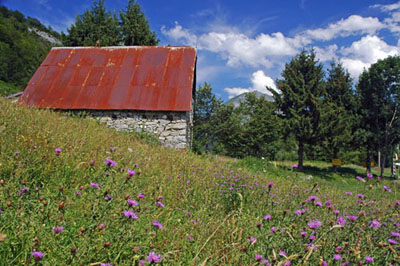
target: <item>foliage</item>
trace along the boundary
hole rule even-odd
[[[282,73],[282,79],[277,80],[277,86],[282,94],[277,93],[274,89],[268,88],[273,95],[275,100],[284,120],[283,127],[287,134],[293,134],[299,146],[298,151],[298,166],[301,171],[303,164],[303,158],[304,144],[314,145],[321,137],[321,131],[320,114],[323,101],[324,89],[324,77],[323,66],[316,61],[315,56],[315,52],[312,50],[308,53],[304,50],[292,59],[289,63],[285,65],[285,69]]]
[[[382,152],[382,171],[386,164],[385,160],[388,156],[388,152],[393,145],[399,143],[400,119],[399,120],[400,88],[400,57],[396,56],[380,60],[374,64],[360,76],[359,82],[357,87],[360,98],[360,112],[362,115],[362,126],[365,130],[366,134],[365,138],[369,149],[376,149]]]
[[[105,0],[94,0],[91,9],[87,9],[83,14],[77,16],[74,24],[67,30],[67,34],[63,34],[64,43],[69,46],[106,46],[129,45],[157,45],[159,41],[156,37],[155,32],[151,31],[147,20],[138,3],[134,0],[129,0],[127,9],[120,11],[120,15],[119,20],[115,14],[105,9]]]
[[[10,85],[9,86],[16,88],[13,92],[16,90],[22,90],[39,65],[44,59],[50,49],[53,45],[32,31],[31,27],[48,33],[57,38],[58,34],[42,25],[38,20],[30,17],[26,18],[23,14],[18,11],[13,11],[8,9],[4,6],[0,6],[0,80]],[[8,93],[3,86],[0,90],[0,94],[4,95]]]
[[[375,265],[398,264],[397,248],[399,239],[398,227],[400,203],[395,200],[400,187],[387,180],[380,180],[375,176],[360,182],[355,176],[361,172],[361,168],[347,168],[334,174],[322,163],[304,167],[305,174],[297,172],[289,163],[276,164],[255,158],[236,161],[218,156],[200,157],[190,153],[146,145],[134,135],[122,134],[106,128],[89,119],[73,118],[46,110],[37,110],[14,105],[0,98],[0,136],[2,140],[0,147],[0,235],[1,239],[0,256],[4,265],[28,264],[51,265],[83,265],[109,263],[120,265],[154,264],[159,260],[166,265],[212,265],[251,265],[263,263],[302,265],[318,265],[322,260],[333,266],[339,263],[364,264],[366,257],[373,258]]]
[[[122,34],[122,38],[124,45],[157,45],[159,41],[156,37],[155,32],[150,30],[149,23],[136,0],[129,0],[128,5],[126,10],[120,12],[120,25]]]
[[[104,0],[94,0],[91,10],[87,9],[83,14],[77,16],[75,22],[71,27],[67,29],[68,35],[63,36],[65,45],[70,46],[114,46],[120,44],[120,35],[118,25],[118,21],[115,14],[106,11]]]
[[[347,147],[354,140],[352,132],[358,120],[356,116],[357,107],[355,94],[352,88],[352,80],[348,71],[344,69],[341,63],[332,62],[331,67],[328,71],[328,78],[326,84],[326,94],[323,100],[324,102],[322,112],[324,143],[330,153],[330,159],[338,158],[339,151]]]

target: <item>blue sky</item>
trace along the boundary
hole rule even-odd
[[[400,1],[373,0],[286,0],[282,1],[268,0],[245,1],[241,0],[211,0],[195,1],[173,0],[137,0],[160,40],[160,45],[190,45],[198,48],[197,84],[210,83],[216,94],[224,100],[244,92],[256,90],[266,93],[265,86],[274,87],[286,63],[304,48],[314,48],[321,63],[327,68],[331,59],[340,60],[356,81],[361,71],[377,61],[391,55],[397,55],[400,51]],[[92,6],[93,0],[0,0],[0,3],[11,9],[16,9],[28,16],[34,17],[58,31],[65,31],[75,20],[76,16]],[[108,9],[117,12],[126,7],[128,0],[105,0]]]

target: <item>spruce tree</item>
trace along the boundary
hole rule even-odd
[[[77,16],[75,23],[67,30],[68,34],[63,36],[65,45],[70,46],[112,46],[120,44],[120,38],[118,22],[115,14],[106,11],[104,0],[94,0],[92,8],[89,11],[88,9],[82,14]]]
[[[363,117],[362,122],[362,126],[367,132],[369,149],[368,151],[370,154],[372,148],[376,149],[382,154],[381,163],[381,176],[383,176],[384,169],[389,152],[394,145],[399,143],[400,119],[400,110],[399,106],[400,102],[400,56],[395,56],[380,60],[374,64],[360,76],[359,82],[357,87],[361,100],[360,111]]]
[[[298,170],[303,171],[303,162],[304,144],[308,144],[312,145],[321,139],[320,120],[320,114],[324,91],[324,77],[323,66],[319,64],[315,57],[315,53],[312,49],[308,54],[304,49],[301,53],[296,56],[286,65],[282,73],[282,79],[277,79],[277,86],[281,92],[280,94],[271,88],[266,88],[273,94],[281,115],[284,120],[283,126],[287,134],[293,134],[298,144]]]
[[[156,37],[155,32],[151,31],[149,23],[136,0],[129,0],[128,5],[126,10],[120,12],[120,24],[122,36],[123,44],[126,45],[157,45],[159,41]]]
[[[358,120],[358,116],[356,114],[356,100],[354,92],[352,88],[352,79],[348,71],[344,69],[341,63],[336,63],[335,61],[331,63],[331,67],[328,71],[328,76],[326,84],[326,94],[323,100],[324,102],[322,115],[323,127],[324,142],[328,150],[331,154],[331,159],[336,159],[340,150],[342,149],[352,142],[353,138],[352,132]]]

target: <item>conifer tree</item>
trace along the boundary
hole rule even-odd
[[[282,73],[282,79],[277,79],[277,86],[281,92],[280,94],[271,88],[266,88],[273,94],[284,121],[284,128],[287,134],[293,134],[298,144],[298,170],[303,171],[303,162],[304,144],[308,144],[312,145],[321,139],[320,120],[320,114],[324,90],[324,77],[323,66],[319,64],[315,57],[315,52],[312,50],[308,53],[304,50],[292,59],[289,63],[285,65],[285,69]]]
[[[67,30],[68,34],[63,36],[65,45],[70,46],[112,46],[120,44],[120,38],[118,22],[116,15],[106,11],[104,0],[94,0],[91,10],[87,10],[82,14],[77,16],[75,23]]]
[[[374,64],[366,71],[361,75],[357,87],[361,102],[360,109],[362,116],[362,122],[361,126],[366,130],[366,145],[368,145],[368,155],[369,157],[372,149],[376,149],[382,153],[381,166],[381,176],[383,176],[384,169],[388,153],[393,145],[399,143],[400,118],[400,56],[395,56],[380,60]]]
[[[157,45],[159,41],[156,37],[155,32],[151,31],[150,28],[149,23],[136,0],[129,0],[128,5],[126,10],[120,12],[120,23],[122,35],[123,43],[125,45]]]
[[[353,140],[353,136],[352,132],[355,127],[354,125],[358,122],[358,118],[356,114],[356,100],[354,92],[352,88],[352,79],[348,71],[344,69],[341,63],[336,63],[335,61],[331,63],[331,67],[328,71],[328,76],[326,84],[326,94],[324,98],[324,102],[322,115],[324,142],[332,156],[331,159],[336,159],[340,150],[348,145]]]

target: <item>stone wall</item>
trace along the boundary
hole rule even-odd
[[[166,112],[144,111],[139,111],[123,110],[119,111],[97,110],[93,111],[89,110],[84,111],[89,114],[101,123],[105,123],[108,127],[113,128],[119,131],[132,131],[149,133],[157,137],[159,141],[163,146],[179,149],[191,148],[192,140],[193,116],[191,112]]]

